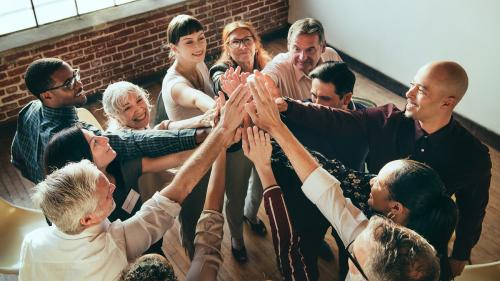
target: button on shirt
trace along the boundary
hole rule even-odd
[[[44,150],[52,136],[63,129],[79,124],[85,129],[92,131],[97,135],[103,134],[100,130],[90,124],[79,122],[75,107],[53,108],[44,106],[38,99],[26,105],[19,113],[16,132],[12,143],[11,152],[12,156],[11,161],[13,165],[21,171],[22,175],[34,183],[38,183],[44,179],[43,164],[43,156]],[[191,149],[196,146],[195,129],[186,129],[182,130],[156,131],[151,130],[145,131],[131,131],[111,133],[104,133],[109,139],[110,145],[117,153],[119,159],[126,160],[142,157],[156,157],[175,152]]]
[[[449,195],[455,194],[459,213],[459,219],[456,230],[456,238],[453,249],[452,256],[459,260],[467,260],[470,256],[471,249],[478,242],[489,196],[489,190],[491,175],[491,162],[488,148],[473,136],[456,121],[452,118],[448,125],[431,134],[426,133],[421,127],[419,122],[404,116],[404,112],[400,110],[393,104],[356,111],[344,111],[312,104],[306,104],[287,99],[288,109],[284,114],[300,127],[307,127],[328,139],[333,139],[338,136],[358,136],[367,142],[369,150],[367,162],[368,169],[372,173],[376,173],[387,163],[393,160],[407,158],[428,164],[438,173],[446,188]],[[309,126],[314,123],[322,126]]]
[[[98,225],[90,227],[78,234],[70,235],[62,232],[53,225],[34,230],[25,237],[21,250],[21,268],[19,274],[19,280],[101,280],[105,281],[118,280],[123,269],[132,261],[139,256],[163,236],[168,229],[172,227],[174,221],[180,210],[180,205],[157,193],[153,197],[144,203],[140,210],[131,218],[125,221],[116,220],[112,223],[107,219]]]
[[[291,57],[290,53],[281,53],[274,57],[265,67],[262,72],[269,75],[280,89],[283,95],[298,100],[302,100],[310,98],[310,92],[312,84],[311,78],[301,71],[295,68],[291,61]],[[335,50],[327,46],[324,53],[322,53],[319,64],[328,61],[343,61]]]

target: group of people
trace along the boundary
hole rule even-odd
[[[323,27],[319,21],[309,18],[298,20],[289,28],[288,51],[272,58],[265,50],[254,27],[248,22],[233,22],[224,27],[221,58],[209,70],[204,61],[207,44],[202,23],[192,16],[178,14],[167,27],[167,40],[173,62],[163,80],[160,100],[169,119],[151,125],[151,106],[147,92],[133,83],[122,81],[111,84],[104,90],[102,104],[109,123],[105,132],[77,119],[76,108],[87,102],[79,71],[56,57],[39,59],[28,67],[25,77],[27,89],[38,98],[22,109],[12,147],[12,162],[25,177],[36,183],[32,199],[42,210],[50,226],[38,229],[26,236],[22,246],[20,280],[177,280],[171,268],[161,255],[144,253],[149,252],[162,254],[162,238],[177,217],[181,227],[181,241],[191,260],[186,280],[215,280],[222,258],[220,251],[225,220],[229,226],[233,258],[244,263],[248,258],[243,237],[243,225],[246,221],[254,232],[264,236],[268,229],[256,215],[262,200],[268,217],[278,267],[284,280],[319,280],[317,259],[325,247],[324,238],[329,226],[337,243],[341,279],[352,280],[450,280],[461,273],[479,237],[488,199],[491,165],[488,149],[453,118],[453,110],[468,89],[468,76],[458,63],[447,61],[432,62],[419,69],[406,94],[406,108],[402,111],[392,104],[367,109],[352,99],[356,77],[333,48],[327,47]],[[150,194],[141,189],[140,178],[147,173],[156,173],[180,167],[169,184],[150,187]],[[447,246],[454,231],[456,237],[450,256]]]

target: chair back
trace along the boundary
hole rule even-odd
[[[0,273],[7,274],[16,274],[19,272],[20,264],[20,252],[22,243],[24,238],[28,233],[37,228],[47,226],[43,213],[38,210],[16,206],[8,202],[2,198],[0,198],[0,253]]]
[[[84,108],[77,108],[77,114],[80,121],[85,122],[94,126],[100,130],[103,131],[103,127],[101,125],[92,113],[88,110]]]
[[[470,265],[466,265],[464,270],[462,274],[454,279],[454,281],[496,281],[500,280],[500,260],[494,262],[482,264]]]

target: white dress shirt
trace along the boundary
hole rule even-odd
[[[368,220],[361,210],[354,206],[350,199],[344,197],[338,180],[321,167],[317,167],[306,179],[303,184],[302,189],[308,199],[312,201],[337,231],[345,246],[354,240],[367,226]],[[352,280],[351,274],[349,270],[346,281]]]
[[[150,245],[158,241],[173,224],[175,219],[179,212],[181,206],[156,192],[152,198],[146,201],[138,212],[132,217],[124,221],[117,220],[112,223],[107,219],[100,224],[88,228],[76,235],[70,235],[62,232],[53,225],[35,230],[25,237],[21,250],[21,267],[19,275],[19,281],[28,280],[117,280],[120,276],[122,270],[132,261],[150,247]]]
[[[293,64],[291,60],[291,56],[289,52],[279,54],[272,59],[265,67],[262,72],[269,75],[280,89],[283,96],[298,100],[302,100],[309,99],[312,82],[311,78],[302,71],[297,69]],[[320,61],[318,65],[327,61],[343,61],[335,50],[327,46],[324,53],[322,53]]]

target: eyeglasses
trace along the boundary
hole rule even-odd
[[[348,244],[346,248],[347,255],[357,269],[365,280],[368,281],[368,278],[364,272],[360,264],[353,253],[350,252],[349,249],[355,240],[354,240]]]
[[[65,87],[64,88],[67,90],[72,90],[75,88],[76,82],[80,81],[80,71],[79,69],[75,69],[73,72],[73,76],[69,79],[65,81],[62,85],[56,86],[45,90],[44,92],[57,89]]]
[[[242,39],[234,39],[228,42],[229,47],[233,49],[237,48],[243,45],[247,47],[248,47],[254,42],[252,36],[249,36]]]

